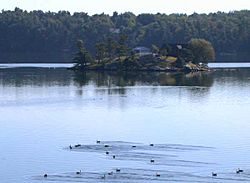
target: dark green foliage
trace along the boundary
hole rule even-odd
[[[65,53],[70,55],[76,51],[75,43],[77,39],[81,39],[85,40],[85,47],[94,55],[97,43],[104,42],[109,38],[112,38],[106,47],[110,58],[114,55],[118,46],[120,51],[119,55],[122,56],[128,51],[126,47],[144,46],[149,47],[153,44],[160,46],[165,43],[170,44],[186,43],[193,38],[205,39],[209,41],[214,45],[217,56],[244,52],[249,55],[250,45],[250,11],[246,10],[226,13],[196,14],[188,16],[184,14],[173,14],[169,15],[163,14],[142,14],[137,16],[132,13],[128,12],[121,14],[115,13],[111,16],[103,14],[90,16],[85,13],[74,13],[72,16],[68,11],[50,12],[34,11],[28,12],[17,8],[13,11],[2,11],[0,14],[0,52],[22,52],[20,53],[31,52],[37,53],[46,52],[56,52]],[[119,35],[127,35],[127,40],[120,40]],[[161,54],[166,55],[166,50],[163,49]],[[103,57],[100,49],[98,57]],[[119,46],[114,44],[119,42]]]
[[[111,58],[113,58],[115,56],[116,50],[118,46],[117,42],[111,37],[109,36],[106,41],[106,48],[108,53],[108,57]]]
[[[92,57],[89,53],[85,48],[82,40],[78,40],[77,43],[78,51],[75,55],[74,59],[73,59],[75,63],[76,61],[76,66],[79,67],[83,68],[87,66],[86,65],[93,62],[93,58]]]
[[[127,56],[128,51],[128,47],[126,45],[127,37],[128,39],[127,35],[123,34],[121,34],[119,38],[119,40],[117,48],[117,52],[119,57],[126,56]]]
[[[103,43],[97,43],[96,46],[96,57],[98,61],[99,64],[103,59],[104,59],[107,54],[107,48],[105,44]]]
[[[175,67],[179,68],[183,68],[184,64],[185,66],[185,62],[184,58],[180,57],[178,57],[175,63]]]
[[[136,58],[135,60],[135,57],[129,57],[131,58],[127,58],[124,60],[122,66],[123,64],[123,70],[133,70],[140,69],[141,67],[138,62]]]
[[[191,50],[187,48],[183,48],[181,51],[181,55],[180,55],[183,59],[187,61],[187,62],[192,61],[194,60],[194,56],[192,50]]]

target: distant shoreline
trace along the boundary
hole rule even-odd
[[[0,59],[0,64],[75,64],[75,63],[71,61],[65,62],[64,61],[62,62],[51,61],[45,62],[39,61],[39,62],[23,61],[19,62],[15,61],[14,62],[8,61],[1,61]],[[231,61],[233,60],[227,61],[220,60],[217,60],[208,62],[209,63],[250,63],[250,60],[245,60]]]
[[[73,67],[75,63],[0,63],[0,69],[11,68],[62,68],[66,69],[70,67]],[[208,63],[208,65],[210,68],[211,69],[233,69],[246,68],[250,68],[250,61],[248,62],[222,62],[212,62]]]

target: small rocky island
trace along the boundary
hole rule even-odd
[[[75,66],[69,69],[76,70],[85,71],[89,70],[100,71],[138,71],[161,72],[186,72],[209,71],[207,64],[207,62],[215,59],[215,54],[214,49],[211,43],[203,39],[194,39],[190,40],[188,44],[166,44],[159,47],[155,45],[152,45],[151,48],[143,47],[136,47],[132,49],[125,45],[126,36],[122,35],[117,42],[113,40],[109,39],[106,43],[100,43],[96,44],[96,54],[95,58],[87,51],[84,45],[82,40],[78,40],[77,45],[79,51],[75,54],[74,61],[76,62]]]

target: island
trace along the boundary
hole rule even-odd
[[[84,46],[83,40],[77,40],[77,46],[78,50],[74,57],[74,61],[76,64],[70,69],[75,70],[88,71],[86,70],[103,71],[138,71],[161,72],[187,72],[208,71],[210,70],[207,65],[208,61],[213,61],[215,58],[215,52],[213,47],[211,43],[204,39],[191,39],[188,43],[184,44],[164,44],[159,47],[159,46],[152,44],[151,49],[143,46],[138,46],[134,48],[130,48],[126,43],[127,35],[121,34],[117,41],[109,37],[105,42],[97,43],[96,46],[96,53],[94,58],[90,53]]]

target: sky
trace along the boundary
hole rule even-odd
[[[29,11],[34,10],[38,10],[51,11],[56,12],[60,10],[66,10],[72,12],[85,12],[90,15],[103,13],[108,14],[112,14],[115,10],[119,13],[128,12],[133,12],[134,14],[147,13],[164,13],[168,14],[175,13],[182,13],[191,14],[195,12],[198,13],[207,13],[220,11],[225,12],[250,9],[250,0],[190,0],[0,0],[0,8],[6,10],[12,10],[16,7]]]

